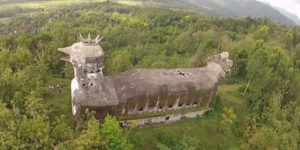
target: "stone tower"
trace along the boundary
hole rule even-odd
[[[58,50],[70,56],[62,59],[69,62],[73,65],[74,71],[74,77],[71,83],[72,108],[72,113],[75,118],[78,114],[82,113],[83,109],[82,106],[88,107],[89,106],[93,106],[106,105],[107,98],[107,91],[103,87],[105,84],[103,73],[102,71],[103,67],[104,54],[102,49],[99,44],[102,38],[96,37],[95,39],[91,39],[90,34],[89,34],[88,38],[83,38],[79,33],[80,42],[76,43],[69,47],[59,48]]]

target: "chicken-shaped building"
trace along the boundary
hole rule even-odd
[[[91,39],[90,35],[85,39],[80,34],[80,42],[76,43],[69,47],[59,48],[58,50],[70,56],[62,59],[70,62],[73,66],[74,70],[74,78],[71,84],[72,106],[72,113],[75,119],[83,114],[86,108],[96,112],[96,118],[101,120],[108,114],[121,118],[136,118],[137,124],[147,124],[178,120],[185,117],[194,117],[202,114],[207,111],[211,100],[217,89],[219,78],[223,76],[229,71],[232,66],[232,62],[229,58],[228,52],[224,52],[211,57],[206,67],[194,68],[170,69],[137,69],[110,76],[104,76],[102,71],[104,58],[104,53],[99,43],[100,43],[102,38]]]

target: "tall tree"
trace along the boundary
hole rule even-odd
[[[124,133],[124,130],[119,126],[119,122],[113,117],[109,115],[105,117],[105,123],[102,125],[100,133],[108,148],[108,149],[119,150],[130,150],[133,148],[131,144],[129,143],[127,138]]]

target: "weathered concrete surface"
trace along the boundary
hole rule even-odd
[[[167,115],[156,117],[147,118],[132,120],[128,120],[120,121],[121,125],[125,127],[126,126],[132,126],[136,125],[137,126],[152,125],[157,124],[168,123],[178,121],[182,119],[189,118],[201,117],[202,116],[210,110],[208,109],[202,109],[204,110],[194,111],[195,112],[182,113]]]
[[[232,64],[228,52],[221,53],[211,57],[206,67],[196,68],[164,69],[137,69],[110,76],[104,76],[102,72],[104,53],[99,43],[101,39],[97,38],[93,40],[89,36],[86,40],[81,37],[81,42],[76,43],[69,47],[58,49],[68,55],[68,61],[73,65],[74,71],[74,78],[71,85],[72,103],[72,112],[75,119],[85,112],[83,111],[87,108],[96,112],[96,117],[101,120],[108,114],[117,115],[133,115],[142,113],[161,112],[172,112],[179,109],[207,107],[216,91],[218,84],[218,79],[223,76],[229,71]],[[179,116],[174,115],[171,119],[177,120]]]
[[[150,111],[154,108],[158,107],[163,107],[163,109],[178,109],[179,103],[180,105],[189,104],[197,104],[201,103],[202,106],[207,106],[211,99],[217,88],[218,80],[217,74],[208,68],[204,67],[205,68],[200,68],[180,69],[181,72],[184,72],[184,75],[180,74],[178,69],[137,69],[109,77],[114,85],[117,94],[121,105],[125,105],[123,107],[129,110],[133,110],[136,108],[139,110],[143,109],[143,111]]]

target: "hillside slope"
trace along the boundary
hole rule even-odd
[[[255,0],[150,0],[147,2],[152,2],[165,5],[169,5],[179,7],[197,10],[206,14],[222,17],[245,17],[249,16],[254,17],[265,17],[269,18],[275,22],[283,24],[294,24],[294,22],[287,17],[285,16],[275,9],[268,5],[257,1]]]
[[[297,24],[300,25],[300,18],[297,17],[297,15],[291,13],[286,11],[283,9],[277,7],[277,9],[275,6],[276,9],[284,15],[292,20]]]

